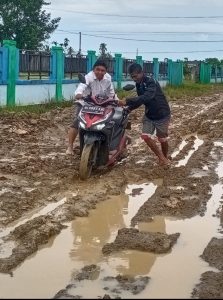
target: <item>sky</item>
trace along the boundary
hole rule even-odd
[[[50,41],[55,41],[62,42],[66,36],[70,40],[70,44],[75,50],[79,50],[79,37],[78,32],[82,32],[82,50],[85,54],[87,50],[94,50],[98,51],[100,43],[106,43],[109,52],[113,53],[122,53],[124,58],[135,58],[138,50],[138,55],[142,55],[144,60],[152,60],[154,56],[162,60],[166,58],[170,58],[174,60],[179,59],[189,58],[189,60],[199,59],[204,59],[208,57],[216,57],[223,59],[223,0],[109,0],[51,0],[51,5],[47,7],[47,12],[50,12],[52,17],[62,17],[58,28],[52,35]],[[118,16],[106,16],[101,14],[120,15]],[[181,18],[183,17],[203,17],[203,18]],[[136,42],[134,39],[142,40]],[[205,18],[204,17],[214,17],[216,18]]]

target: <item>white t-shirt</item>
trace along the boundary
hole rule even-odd
[[[115,91],[112,83],[111,76],[107,73],[105,74],[103,79],[99,81],[96,77],[93,71],[92,71],[85,75],[86,84],[80,83],[77,88],[75,92],[75,96],[79,94],[83,95],[84,97],[89,95],[91,92],[92,96],[100,95],[104,95],[105,97],[114,98],[115,94]],[[117,99],[116,96],[115,99]]]

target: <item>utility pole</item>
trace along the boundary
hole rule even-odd
[[[81,54],[82,48],[81,50],[82,44],[81,46],[82,40],[82,36],[80,31],[79,34],[79,45],[78,60],[78,72],[81,72]]]
[[[81,32],[79,32],[79,53],[81,56],[81,50],[82,52],[81,48],[82,38]]]
[[[137,47],[136,55],[137,57],[139,52]]]

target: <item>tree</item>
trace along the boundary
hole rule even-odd
[[[67,49],[68,45],[69,47],[69,42],[70,42],[68,38],[64,38],[64,42],[63,43],[59,43],[56,41],[54,41],[51,43],[55,46],[60,46],[64,48],[65,49]]]
[[[208,63],[212,65],[213,66],[219,66],[221,63],[218,58],[206,58],[205,61],[205,63]]]
[[[0,41],[6,39],[11,39],[17,41],[17,47],[21,49],[27,49],[34,50],[41,47],[43,42],[46,41],[58,26],[59,24],[60,18],[55,18],[51,20],[51,14],[43,10],[43,6],[50,5],[50,3],[43,0],[1,0],[0,9]]]
[[[75,52],[75,51],[70,45],[69,47],[70,40],[68,38],[64,38],[64,42],[62,43],[58,43],[57,41],[53,41],[52,44],[56,46],[61,46],[63,48],[66,55],[71,56],[77,55],[77,57],[79,52]]]
[[[111,59],[112,57],[112,55],[108,52],[107,47],[108,46],[104,43],[101,43],[99,49],[99,58],[102,59]]]
[[[73,56],[78,54],[78,53],[74,51],[74,50],[71,46],[67,48],[66,54],[69,56]]]

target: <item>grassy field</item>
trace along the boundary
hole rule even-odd
[[[183,85],[179,86],[171,86],[167,85],[163,90],[169,101],[170,100],[181,99],[181,98],[185,99],[185,97],[190,98],[192,98],[204,95],[209,95],[214,93],[223,92],[223,84],[205,84],[195,83],[190,81],[186,81]],[[126,92],[122,90],[119,90],[118,93],[119,98],[129,97],[129,92]]]
[[[209,95],[214,93],[223,92],[223,84],[220,83],[216,84],[203,84],[186,81],[183,85],[178,87],[168,86],[164,89],[164,91],[168,99],[171,100],[183,98],[184,100],[186,96],[188,99],[201,96],[204,95]]]
[[[39,115],[47,112],[53,109],[69,107],[73,105],[73,101],[67,101],[57,102],[52,101],[50,102],[45,102],[47,103],[33,105],[21,106],[2,107],[0,107],[0,114],[9,113],[22,113],[20,114],[27,113],[35,114]]]

